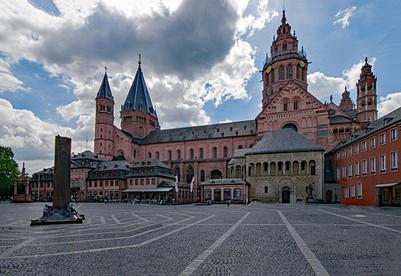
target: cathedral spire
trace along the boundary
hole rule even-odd
[[[105,67],[105,71],[103,79],[100,87],[97,94],[96,99],[101,98],[110,99],[108,100],[113,100],[114,98],[112,94],[110,86],[108,80],[107,71],[107,67]]]
[[[288,22],[287,21],[285,13],[285,10],[283,9],[282,13],[282,17],[281,21],[282,25],[284,25]]]
[[[148,90],[143,73],[141,67],[141,56],[139,53],[138,68],[135,77],[124,103],[122,106],[121,111],[140,111],[151,114],[157,117],[156,113],[153,106]]]

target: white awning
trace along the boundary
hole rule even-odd
[[[161,187],[157,188],[130,188],[122,191],[125,192],[138,192],[142,193],[147,192],[168,192],[172,190],[174,188],[170,187]]]
[[[379,188],[391,187],[396,185],[401,184],[400,182],[396,182],[394,183],[388,183],[382,184],[378,184],[374,187]]]

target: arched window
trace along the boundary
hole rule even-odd
[[[190,149],[190,159],[194,159],[194,149]]]
[[[283,104],[283,111],[287,111],[288,109],[288,102],[285,101]]]
[[[172,158],[172,152],[170,149],[168,152],[168,160],[171,160]]]
[[[309,162],[310,171],[310,175],[316,175],[316,165],[315,160],[314,162],[313,160]]]
[[[295,110],[299,109],[299,98],[294,98],[293,101],[293,109]]]
[[[202,170],[200,172],[200,181],[205,181],[205,172],[206,171]]]
[[[218,170],[213,170],[211,173],[211,179],[221,179],[222,177],[222,173]]]
[[[149,159],[153,157],[152,156],[151,152],[148,152],[148,157]]]
[[[228,148],[225,146],[223,149],[223,155],[225,158],[228,157]]]
[[[176,177],[177,175],[178,182],[180,182],[180,170],[179,166],[175,166],[173,170],[173,173]]]
[[[180,160],[181,158],[181,150],[178,149],[177,152],[177,160]]]
[[[289,128],[290,129],[292,129],[297,132],[297,126],[291,123],[285,125],[284,124],[283,129]]]
[[[285,163],[285,171],[290,171],[291,162],[287,161]]]
[[[284,80],[284,66],[280,66],[279,69],[279,74],[278,79],[280,80]]]
[[[273,162],[271,163],[270,164],[270,175],[275,175],[276,173],[276,164],[277,163]]]
[[[278,170],[280,173],[283,169],[283,164],[280,160],[280,162],[278,162]]]
[[[157,159],[161,158],[160,157],[160,153],[157,151],[156,150],[155,157]]]
[[[202,159],[204,158],[204,152],[203,148],[200,148],[199,151],[199,158]]]
[[[293,73],[292,69],[292,65],[289,64],[286,69],[286,78],[288,79],[292,79]]]
[[[217,158],[217,148],[215,147],[213,147],[213,158]]]
[[[194,170],[192,166],[188,166],[187,169],[187,174],[186,181],[187,183],[191,183],[192,179],[194,176]]]

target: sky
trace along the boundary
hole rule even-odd
[[[299,47],[303,46],[311,63],[308,68],[308,91],[324,103],[332,94],[335,103],[339,104],[341,94],[346,87],[355,103],[356,84],[366,56],[377,78],[378,108],[380,117],[401,106],[401,87],[399,71],[395,70],[401,63],[401,36],[399,29],[401,22],[398,12],[401,8],[401,1],[355,0],[167,0],[68,0],[0,0],[0,132],[0,146],[11,147],[21,170],[23,162],[29,174],[53,166],[55,134],[72,138],[72,153],[93,150],[95,101],[106,67],[115,103],[115,126],[120,126],[119,112],[138,68],[138,55],[141,54],[142,68],[162,129],[254,119],[261,110],[262,85],[260,72],[285,8],[287,20],[298,37]]]

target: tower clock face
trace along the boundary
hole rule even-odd
[[[335,110],[334,109],[330,109],[328,113],[330,114],[328,115],[334,115],[335,114]]]
[[[268,74],[271,70],[271,66],[268,66],[266,70],[266,71]]]
[[[305,64],[301,59],[300,63],[299,63],[302,68],[303,66],[304,68]]]

